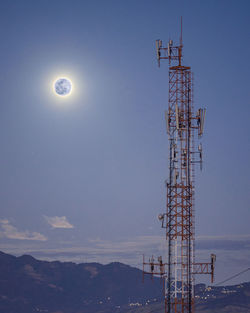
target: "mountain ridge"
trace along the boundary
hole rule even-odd
[[[161,295],[161,291],[160,284],[157,284],[158,278],[154,283],[147,277],[142,285],[142,273],[139,269],[117,262],[104,265],[97,263],[86,263],[76,264],[72,262],[49,261],[40,261],[28,255],[16,257],[0,252],[0,269],[1,273],[0,282],[0,293],[1,297],[0,306],[0,311],[7,313],[24,313],[35,312],[36,308],[53,312],[58,309],[65,313],[78,312],[88,312],[92,308],[96,310],[101,305],[111,307],[121,306],[138,301],[143,302],[147,301],[150,297],[159,299]],[[18,311],[18,305],[23,305],[27,305],[25,311]]]
[[[142,271],[122,263],[114,262],[104,265],[95,262],[77,264],[70,262],[53,261],[51,262],[38,260],[29,255],[16,257],[0,251],[0,312],[9,313],[32,313],[36,312],[59,313],[160,313],[164,310],[162,280],[158,278],[151,280],[150,275],[146,275],[142,284]],[[204,284],[195,285],[196,313],[250,313],[250,282],[231,286],[208,287]]]

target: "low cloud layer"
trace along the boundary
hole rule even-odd
[[[85,262],[96,262],[106,264],[111,262],[118,261],[135,267],[142,268],[142,259],[143,253],[147,259],[153,255],[156,257],[162,255],[164,260],[166,260],[166,241],[163,236],[136,236],[138,237],[125,238],[121,240],[116,239],[112,240],[104,240],[100,238],[91,238],[83,242],[67,241],[58,243],[48,242],[41,244],[24,242],[17,246],[14,242],[1,245],[1,249],[5,252],[16,255],[29,254],[40,259],[52,261],[52,260],[69,261],[78,263]],[[210,253],[215,253],[217,256],[215,271],[215,283],[222,281],[230,276],[250,267],[250,235],[244,236],[230,236],[232,237],[219,236],[197,237],[196,244],[196,262],[210,262]],[[250,281],[250,271],[228,283],[232,284],[246,281]],[[198,275],[195,282],[203,282],[210,284],[209,275]]]
[[[52,226],[52,228],[58,228],[71,229],[75,227],[67,221],[66,215],[61,217],[57,216],[52,217],[44,216],[44,217],[50,226]]]
[[[0,236],[6,238],[10,239],[23,240],[43,241],[46,241],[47,239],[43,234],[36,232],[31,232],[27,230],[23,231],[21,231],[17,230],[17,228],[10,224],[9,220],[5,219],[1,219],[0,222]]]

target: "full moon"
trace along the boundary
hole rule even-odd
[[[56,80],[54,84],[54,91],[55,91],[57,95],[61,96],[65,96],[70,94],[72,90],[72,85],[71,81],[67,78],[60,78]]]

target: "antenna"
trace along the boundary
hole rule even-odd
[[[168,41],[167,47],[164,47],[161,40],[156,40],[156,45],[157,59],[159,67],[160,67],[160,60],[164,59],[168,59],[169,60],[169,64],[170,66],[172,62],[177,61],[178,61],[178,66],[183,66],[181,65],[182,59],[182,50],[183,46],[182,35],[182,16],[181,18],[181,26],[180,41],[179,45],[175,45],[171,39],[169,39],[169,43]]]
[[[198,135],[200,138],[203,134],[204,130],[205,117],[206,113],[206,109],[204,108],[205,109],[200,109],[198,110],[196,115],[198,131]]]
[[[180,126],[179,121],[179,108],[177,104],[177,102],[175,107],[176,115],[176,127],[178,131],[179,129],[179,124]]]
[[[170,125],[169,120],[169,115],[167,111],[165,111],[165,115],[166,127],[167,133],[169,136],[169,123]]]
[[[180,46],[182,47],[183,46],[183,42],[182,31],[182,15],[181,18],[181,28],[180,41]]]
[[[156,47],[157,55],[158,65],[160,68],[160,64],[161,52],[160,50],[162,46],[162,41],[160,40],[156,40]]]
[[[206,109],[203,109],[202,112],[202,116],[201,129],[202,135],[204,130],[205,117],[206,113]]]

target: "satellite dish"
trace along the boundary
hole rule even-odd
[[[163,214],[159,214],[158,217],[159,221],[162,221],[164,219],[164,215]]]

